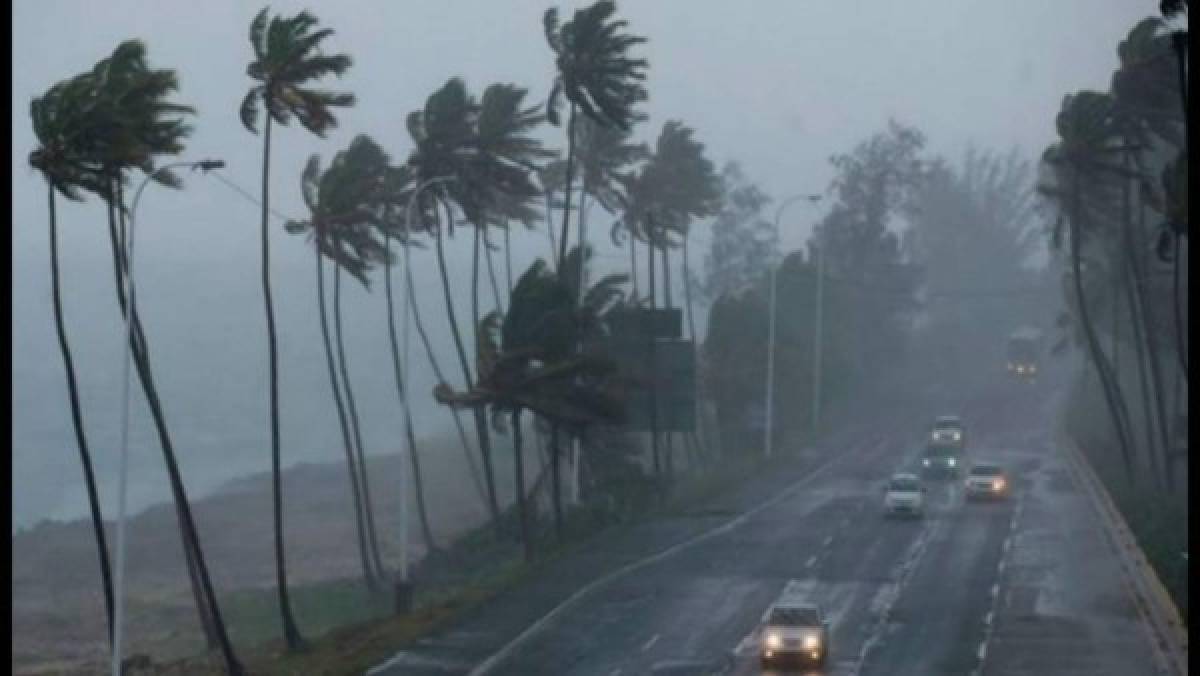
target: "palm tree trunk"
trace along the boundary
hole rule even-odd
[[[496,274],[490,243],[485,229],[483,232],[483,249],[488,273],[491,287],[493,293],[496,312],[504,314],[504,308]]]
[[[218,626],[219,614],[211,607],[215,599],[206,580],[207,571],[199,565],[202,561],[198,538],[190,524],[190,511],[187,507],[181,481],[171,483],[173,502],[176,512],[192,593],[208,648],[221,648],[229,661],[236,666],[236,659],[224,635],[224,625]],[[151,413],[160,445],[170,473],[175,464],[173,448],[150,368],[148,345],[137,310],[134,306],[131,313],[133,333],[130,346],[135,370]],[[112,252],[117,300],[123,321],[128,312],[123,281],[129,266],[123,248],[118,247],[118,228],[121,232],[120,241],[124,241],[124,217],[123,194],[119,181],[114,180],[116,203],[108,202],[109,235]]]
[[[112,574],[102,515],[91,457],[83,426],[82,413],[73,361],[66,334],[61,297],[61,278],[59,270],[56,211],[56,206],[53,186],[47,181],[48,197],[50,253],[53,309],[56,333],[64,364],[73,429],[84,475],[93,529],[98,551],[106,613],[109,644],[113,643],[114,621],[113,609],[114,604]]]
[[[424,544],[427,551],[431,551],[436,548],[429,522],[427,511],[411,409],[405,390],[395,326],[393,294],[391,279],[390,233],[384,227],[385,262],[384,266],[385,278],[385,291],[390,345],[392,353],[395,380],[404,418],[407,451],[413,471],[413,483]],[[400,500],[408,500],[408,495],[401,495]]]
[[[406,267],[405,274],[409,276],[408,284],[409,304],[413,320],[430,364],[435,376],[439,382],[448,382],[440,366],[428,335],[424,327],[411,278],[411,270]],[[485,490],[472,454],[469,441],[458,410],[447,406],[451,412],[473,483],[480,500],[486,507],[488,503],[487,495]]]
[[[328,323],[323,276],[323,259],[319,247],[314,246],[316,264],[318,305],[320,322],[325,351],[328,373],[340,427],[349,475],[354,511],[357,539],[364,582],[368,588],[374,590],[377,586],[377,578],[368,553],[359,478],[352,440],[334,359]]]
[[[649,334],[649,365],[651,386],[649,391],[650,399],[651,439],[652,454],[655,478],[661,481],[662,477],[660,462],[658,428],[658,389],[659,385],[656,355],[657,337],[652,324]],[[651,310],[656,309],[655,272],[653,244],[648,241],[648,279],[650,291],[650,304]]]
[[[289,650],[296,650],[305,644],[296,625],[289,599],[286,571],[283,523],[281,471],[281,444],[280,439],[277,344],[269,268],[270,255],[268,222],[271,122],[268,114],[264,132],[264,150],[260,239],[261,259],[261,279],[268,336],[270,407],[270,423],[274,548],[277,586],[284,637]]]
[[[1140,319],[1134,290],[1131,283],[1126,288],[1128,303],[1131,309],[1131,327],[1133,332],[1137,371],[1139,382],[1142,405],[1144,431],[1146,438],[1146,454],[1153,484],[1157,484],[1161,479],[1157,464],[1158,450],[1156,449],[1155,430],[1156,423],[1151,403],[1151,393],[1147,375],[1148,368],[1145,337],[1139,325]]]
[[[560,462],[561,450],[559,444],[559,426],[552,422],[551,427],[551,484],[556,538],[561,542],[563,535],[563,521],[560,474]]]
[[[557,270],[557,253],[558,247],[556,238],[554,232],[552,210],[552,193],[548,191],[545,193],[546,213],[546,223],[550,246],[550,263],[552,270]]]
[[[567,252],[569,215],[570,211],[574,173],[574,166],[576,106],[572,104],[570,108],[567,133],[568,137],[568,148],[565,183],[565,195],[562,224],[559,246],[559,267],[561,268]]]
[[[370,554],[377,573],[381,578],[386,570],[381,561],[373,515],[373,504],[370,496],[368,475],[359,419],[357,413],[344,347],[340,302],[340,285],[341,267],[335,263],[334,268],[334,325],[338,364],[346,399],[357,458],[357,468],[362,491],[362,507],[366,522],[366,531]]]
[[[509,227],[506,227],[504,232],[505,246],[505,262],[507,286],[507,297],[511,299],[513,287],[512,267],[511,248],[511,231]]]
[[[1072,213],[1069,221],[1072,270],[1080,321],[1094,366],[1102,386],[1120,446],[1128,481],[1133,479],[1133,469],[1127,416],[1123,413],[1116,384],[1113,383],[1109,369],[1100,347],[1087,307],[1087,301],[1083,286],[1080,253],[1082,228],[1079,220],[1081,216],[1079,183],[1077,178],[1073,193]]]
[[[469,389],[473,383],[460,330],[456,318],[448,277],[448,272],[445,256],[442,228],[436,227],[435,246],[448,318],[457,353],[464,376],[465,387]],[[498,536],[500,532],[499,510],[495,488],[490,442],[482,409],[476,407],[473,412],[477,436],[480,444],[480,450],[484,465],[484,474],[488,495],[488,504]]]
[[[520,416],[520,409],[511,412],[511,421],[514,437],[514,460],[516,497],[525,562],[532,561],[532,543],[528,520],[524,481],[523,453],[522,434]]]
[[[631,280],[632,298],[636,301],[638,294],[638,269],[636,253],[636,239],[630,231],[629,234],[629,244],[631,267]]]

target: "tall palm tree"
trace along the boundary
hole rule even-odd
[[[1073,283],[1079,323],[1085,338],[1088,352],[1101,383],[1120,445],[1128,476],[1131,480],[1133,472],[1129,417],[1119,383],[1100,347],[1088,307],[1088,300],[1084,291],[1083,245],[1088,234],[1096,235],[1094,228],[1106,211],[1111,212],[1113,204],[1113,178],[1124,174],[1115,161],[1124,151],[1121,141],[1114,141],[1112,98],[1099,92],[1084,91],[1066,97],[1055,122],[1060,140],[1044,152],[1043,161],[1052,169],[1055,185],[1040,185],[1039,192],[1061,204],[1067,214]]]
[[[408,161],[418,184],[450,176],[454,181],[432,184],[419,196],[421,210],[435,214],[446,213],[445,221],[437,216],[431,225],[447,317],[466,388],[470,388],[473,380],[465,346],[456,317],[445,256],[445,238],[453,234],[454,222],[451,204],[465,205],[472,210],[479,202],[475,187],[469,180],[471,173],[469,166],[473,156],[479,104],[468,92],[463,80],[454,77],[428,97],[423,109],[411,112],[406,119],[407,128],[415,146]],[[500,529],[499,508],[496,493],[490,440],[482,406],[473,411],[488,496],[488,506],[495,529]]]
[[[576,11],[571,21],[559,25],[557,8],[549,8],[542,17],[545,36],[556,60],[556,74],[547,105],[547,118],[555,127],[560,124],[558,109],[564,96],[569,104],[567,126],[566,189],[558,258],[560,263],[566,257],[569,219],[575,160],[576,116],[578,111],[598,124],[628,131],[636,120],[634,106],[648,98],[643,83],[648,61],[629,57],[629,49],[647,39],[626,33],[627,21],[614,19],[617,4],[611,0],[599,0],[590,6]]]
[[[195,112],[191,107],[167,100],[180,87],[174,70],[149,68],[144,44],[134,39],[120,43],[110,56],[74,80],[86,101],[78,130],[73,134],[78,186],[99,195],[106,202],[117,299],[123,317],[127,315],[123,281],[129,265],[125,252],[125,208],[123,190],[129,171],[138,169],[157,182],[174,188],[181,185],[176,174],[155,168],[156,156],[178,154],[191,130],[184,117]],[[135,306],[128,311],[132,331],[130,346],[134,368],[148,403],[163,454],[180,529],[185,559],[200,620],[210,647],[219,646],[230,674],[242,671],[229,641],[211,583],[152,372],[148,344]]]
[[[83,126],[88,91],[91,86],[89,81],[78,78],[56,84],[30,104],[30,114],[38,147],[29,154],[29,164],[43,175],[47,185],[52,294],[55,327],[66,376],[72,424],[84,476],[93,531],[98,550],[109,640],[113,640],[113,586],[103,522],[90,452],[85,432],[74,366],[64,323],[58,253],[58,241],[55,193],[77,202],[84,200],[80,186],[91,186],[96,190],[102,189],[106,181],[98,166],[88,166],[88,161],[79,155],[79,132]]]
[[[323,262],[326,257],[337,267],[346,269],[351,275],[365,282],[368,262],[353,254],[339,235],[338,229],[355,225],[369,206],[353,200],[362,194],[355,186],[339,179],[336,171],[332,169],[322,173],[319,157],[314,155],[309,159],[301,178],[302,195],[310,214],[309,221],[288,221],[284,227],[288,233],[309,235],[313,243],[316,265],[317,299],[329,378],[336,411],[342,435],[352,495],[359,552],[364,581],[371,589],[377,586],[380,572],[374,565],[365,524],[365,509],[362,494],[362,474],[342,393],[342,384],[330,337],[328,315],[326,309]],[[355,193],[349,200],[347,193]]]
[[[262,284],[268,339],[270,395],[270,420],[276,573],[284,635],[289,649],[296,650],[304,644],[295,623],[287,590],[283,535],[280,467],[281,461],[279,422],[278,363],[275,324],[269,272],[270,255],[268,226],[271,130],[273,121],[286,126],[294,116],[305,129],[321,138],[338,123],[331,109],[354,104],[354,95],[309,88],[308,83],[329,75],[341,76],[352,64],[352,59],[346,54],[326,55],[320,51],[320,44],[334,32],[330,29],[313,30],[319,22],[306,11],[289,18],[277,15],[268,22],[268,8],[264,7],[252,21],[248,35],[255,55],[246,72],[256,83],[245,96],[240,107],[241,121],[248,131],[256,133],[260,106],[266,109],[263,138],[262,202],[260,235]]]

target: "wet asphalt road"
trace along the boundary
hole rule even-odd
[[[966,503],[959,481],[928,482],[928,514],[922,519],[889,519],[881,513],[883,481],[893,472],[913,468],[926,421],[918,420],[846,444],[834,459],[756,500],[776,500],[731,524],[727,515],[692,524],[688,532],[673,534],[675,549],[638,568],[605,580],[547,618],[556,601],[518,621],[497,611],[489,627],[486,610],[478,620],[406,652],[375,674],[444,673],[629,675],[798,673],[918,675],[953,674],[1092,675],[1157,673],[1151,643],[1088,506],[1053,444],[1054,400],[1045,392],[1017,395],[1004,387],[961,410],[969,435],[968,459],[994,459],[1008,467],[1015,484],[1011,500],[991,503]],[[832,640],[828,664],[823,670],[763,671],[758,658],[758,624],[766,608],[785,591],[819,602],[831,618]],[[688,540],[724,523],[725,527],[693,543]]]

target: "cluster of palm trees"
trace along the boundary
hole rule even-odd
[[[498,536],[503,534],[491,433],[512,430],[519,534],[528,557],[533,555],[522,454],[522,414],[529,411],[550,430],[551,481],[556,531],[563,534],[559,438],[580,439],[590,427],[621,422],[628,384],[613,361],[587,347],[607,335],[607,316],[618,306],[657,306],[656,259],[663,265],[664,305],[672,307],[669,250],[682,247],[689,326],[693,322],[686,248],[690,223],[717,213],[722,184],[692,131],[680,121],[667,121],[654,149],[632,141],[633,126],[647,118],[635,107],[646,100],[645,61],[629,53],[646,38],[630,35],[611,0],[599,0],[560,24],[556,9],[546,11],[543,28],[557,64],[546,106],[528,103],[528,90],[514,84],[492,84],[477,99],[460,78],[451,78],[405,119],[413,147],[401,164],[367,135],[359,135],[325,167],[315,154],[300,173],[306,218],[286,221],[285,231],[306,237],[313,245],[318,309],[331,388],[349,474],[363,580],[375,590],[388,578],[377,543],[365,452],[342,336],[341,288],[343,273],[367,288],[382,267],[393,368],[422,533],[428,549],[436,548],[426,509],[419,456],[397,338],[392,266],[403,262],[405,317],[411,314],[439,384],[433,395],[453,412],[474,484],[488,508]],[[62,310],[57,258],[56,195],[79,201],[89,192],[105,202],[119,311],[127,311],[123,282],[128,274],[125,187],[136,170],[170,187],[181,187],[177,175],[158,169],[160,161],[183,151],[193,110],[171,99],[179,85],[174,70],[149,68],[141,41],[124,42],[94,69],[56,84],[30,105],[38,145],[28,160],[47,179],[55,321],[66,371],[74,430],[84,470],[103,580],[111,641],[114,622],[109,554]],[[261,219],[261,274],[268,353],[274,554],[283,637],[291,650],[305,645],[289,600],[283,533],[277,339],[269,247],[272,131],[295,121],[320,138],[337,126],[336,110],[354,105],[354,94],[321,89],[319,80],[344,74],[353,64],[350,55],[325,53],[321,47],[333,33],[309,13],[271,17],[265,7],[250,23],[252,58],[245,72],[254,82],[240,105],[241,122],[263,140]],[[198,612],[211,648],[220,648],[229,673],[241,673],[214,594],[151,370],[148,341],[134,307],[129,350],[151,411],[168,471]],[[455,387],[438,362],[417,308],[408,261],[412,251],[432,246],[462,381]],[[633,289],[623,273],[588,281],[587,209],[596,203],[613,219],[612,240],[629,245]],[[473,238],[469,322],[474,338],[473,355],[464,339],[445,255],[446,240],[465,225]],[[539,259],[514,282],[510,247],[514,223],[531,228],[544,219],[552,243],[548,263]],[[566,102],[566,158],[543,146],[534,134],[545,120],[558,127]],[[638,297],[637,246],[645,245],[649,298]],[[502,235],[506,285],[498,283],[493,235]],[[491,283],[491,310],[478,292],[484,266]],[[478,465],[459,413],[473,418]],[[326,261],[333,263],[331,332],[327,302]],[[556,208],[562,209],[557,240],[552,219]]]
[[[1167,31],[1164,20],[1151,17],[1139,22],[1117,48],[1120,63],[1108,92],[1084,91],[1066,96],[1056,121],[1059,139],[1042,155],[1047,177],[1038,190],[1061,210],[1052,235],[1056,250],[1065,238],[1069,246],[1067,278],[1069,315],[1061,323],[1075,327],[1103,391],[1128,479],[1148,469],[1150,486],[1171,490],[1174,484],[1175,434],[1179,433],[1180,388],[1187,380],[1185,322],[1179,308],[1180,242],[1187,235],[1186,146],[1186,80],[1181,78],[1180,39]],[[1122,347],[1131,345],[1139,397],[1133,399],[1121,379]],[[1139,403],[1143,442],[1138,442],[1134,409]],[[1167,396],[1167,377],[1176,377],[1175,397]],[[1105,347],[1102,332],[1111,338]],[[1168,398],[1176,410],[1169,414]]]

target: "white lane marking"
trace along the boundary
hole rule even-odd
[[[1006,560],[1002,557],[998,563],[997,570],[997,575],[998,577],[1003,574],[1004,570],[1006,566]]]
[[[823,462],[794,484],[749,510],[723,524],[657,553],[626,565],[597,579],[581,588],[523,631],[507,644],[471,670],[468,676],[482,676],[493,669],[519,646],[541,630],[569,607],[594,590],[610,581],[630,572],[662,560],[680,551],[737,527],[753,516],[791,497],[834,465],[834,460],[851,458],[855,455],[830,453]],[[868,453],[881,447],[884,441],[875,439],[861,447]]]
[[[981,642],[977,651],[977,657],[981,663],[985,660],[987,648],[987,642]]]
[[[999,592],[999,583],[994,583],[991,588],[990,593],[993,598],[997,597]]]
[[[989,626],[992,624],[994,617],[994,612],[990,610],[987,614],[984,619],[984,623]]]
[[[829,535],[824,538],[822,545],[824,547],[828,547],[831,543],[833,540],[833,535]]]
[[[661,635],[655,634],[642,646],[641,651],[644,652],[650,649],[659,639]]]
[[[805,566],[809,568],[813,567],[817,559],[816,555],[814,555],[809,557],[806,561]]]

